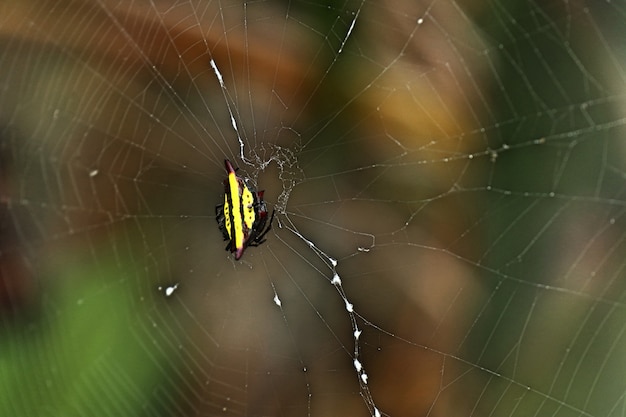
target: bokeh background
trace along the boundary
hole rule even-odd
[[[250,1],[3,0],[0,7],[0,415],[13,416],[581,416],[622,416],[626,414],[626,288],[625,39],[626,5],[620,1]],[[248,249],[238,262],[227,252],[215,219],[215,205],[222,203],[225,158],[261,190],[277,217],[264,245]]]

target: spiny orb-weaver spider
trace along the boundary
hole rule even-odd
[[[249,180],[245,180],[236,175],[236,170],[228,159],[224,159],[228,178],[224,181],[225,190],[224,197],[224,203],[216,206],[216,220],[225,240],[230,240],[225,249],[234,254],[235,260],[239,260],[248,246],[258,246],[266,241],[265,236],[271,229],[274,216],[274,210],[268,223],[268,212],[266,204],[263,198],[264,191],[256,191]]]

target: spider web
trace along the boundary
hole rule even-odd
[[[622,1],[343,1],[87,1],[9,0],[0,4],[0,415],[231,416],[626,416],[626,295],[625,37],[626,6]],[[227,251],[215,219],[215,206],[223,201],[224,159],[229,159],[264,195],[276,218],[264,244],[247,249],[239,262]]]

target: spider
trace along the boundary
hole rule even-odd
[[[268,223],[268,212],[266,204],[263,198],[264,191],[256,191],[249,181],[237,176],[236,170],[227,158],[225,164],[228,177],[224,182],[225,190],[224,203],[216,206],[216,220],[225,240],[229,240],[225,250],[234,253],[235,260],[239,260],[248,246],[258,246],[266,241],[265,236],[271,229],[274,216],[274,210]]]

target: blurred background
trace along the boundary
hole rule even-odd
[[[622,2],[546,1],[232,1],[3,0],[0,4],[0,415],[5,416],[621,416],[626,415],[626,147],[624,127],[626,120],[626,5]],[[227,251],[215,218],[215,206],[223,202],[226,158],[260,191],[277,215],[264,245],[248,248],[239,262]]]

